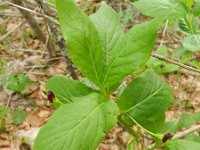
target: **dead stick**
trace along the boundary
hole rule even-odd
[[[18,8],[19,9],[23,10],[36,15],[47,18],[48,19],[55,23],[57,25],[59,25],[58,21],[49,16],[42,14],[30,9],[26,8],[14,3],[8,2],[4,4],[6,4],[7,5]]]
[[[156,58],[163,61],[174,64],[188,70],[195,72],[200,73],[200,70],[189,66],[178,62],[176,61],[165,57],[157,54],[152,54],[152,57]]]
[[[21,9],[19,9],[19,10],[24,17],[27,21],[36,34],[39,40],[40,40],[44,43],[46,43],[46,38],[43,32],[40,27],[39,27],[37,23],[33,17],[28,11]],[[53,55],[53,48],[54,50],[53,46],[50,41],[48,41],[47,46],[47,48],[49,53],[49,57],[51,58],[55,57]],[[21,0],[12,0],[14,4],[15,3],[17,5],[18,5],[22,7],[24,7],[24,5]]]
[[[192,126],[192,127],[186,130],[175,135],[174,136],[172,139],[179,139],[185,137],[185,136],[194,132],[200,130],[200,125],[195,125],[197,126]]]
[[[56,41],[59,47],[61,52],[64,56],[67,64],[67,70],[69,71],[70,75],[73,79],[77,80],[78,78],[75,72],[75,70],[70,59],[67,54],[65,42],[64,40],[57,30],[55,24],[50,20],[46,18],[44,18],[48,25],[51,31],[55,37],[56,39]],[[43,0],[34,0],[37,2],[44,14],[44,15],[49,16],[50,16],[50,14],[48,10],[49,10],[48,6],[44,4]]]

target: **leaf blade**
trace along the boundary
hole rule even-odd
[[[177,0],[140,0],[134,3],[134,4],[136,7],[142,14],[153,17],[157,17],[164,20],[167,19],[175,19],[184,17],[187,13],[187,9],[185,7],[183,3]]]
[[[115,50],[116,45],[117,45],[122,38],[124,34],[124,32],[120,23],[120,17],[118,13],[116,12],[109,6],[105,3],[103,2],[101,5],[101,6],[98,11],[94,14],[90,16],[90,18],[93,23],[96,27],[101,37],[102,43],[102,45],[104,49],[104,65],[107,66],[110,61],[112,55],[112,51]]]
[[[52,149],[56,150],[67,149],[75,149],[90,150],[94,150],[98,145],[104,136],[106,132],[116,124],[117,120],[118,109],[116,105],[112,101],[108,101],[108,100],[97,94],[94,93],[87,96],[83,97],[75,103],[62,105],[53,115],[45,127],[41,129],[40,133],[35,142],[34,150],[45,150]]]
[[[189,50],[187,51],[190,51],[195,52],[200,51],[200,34],[190,34],[188,35],[187,35],[183,42],[183,47],[187,49]]]
[[[137,25],[135,25],[123,38],[121,42],[117,45],[117,49],[113,55],[112,59],[108,66],[106,70],[103,81],[103,85],[108,86],[120,81],[126,76],[135,71],[145,64],[148,60],[152,51],[157,36],[158,20],[153,20]]]
[[[79,97],[87,95],[93,92],[94,92],[94,90],[88,87],[82,83],[74,80],[68,79],[67,77],[63,76],[54,76],[56,77],[52,77],[46,84],[46,90],[52,91],[56,98],[58,98],[58,100],[64,103],[72,103],[73,101],[72,97]]]
[[[150,130],[149,125],[152,124],[158,123],[160,119],[162,123],[162,118],[167,108],[173,99],[173,96],[172,91],[165,82],[161,80],[157,74],[150,70],[149,70],[137,77],[128,85],[122,94],[117,101],[117,103],[120,109],[122,114],[124,114],[130,118],[131,119],[125,118],[128,120],[134,120],[141,125],[141,126]],[[131,123],[130,121],[129,124]]]
[[[103,64],[102,59],[103,59],[101,42],[100,37],[94,26],[87,16],[81,12],[79,8],[76,6],[72,0],[56,0],[56,6],[58,13],[60,23],[62,32],[65,39],[67,43],[68,51],[72,60],[77,66],[80,71],[87,77],[92,81],[98,85],[101,85],[100,79],[102,74],[103,68]]]
[[[200,143],[195,142],[187,140],[169,140],[168,142],[167,140],[166,146],[167,150],[196,150],[200,149]]]

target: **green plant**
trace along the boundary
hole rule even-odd
[[[17,75],[17,74],[13,72],[14,73],[8,74],[10,75],[5,75],[3,78],[3,87],[13,92],[24,94],[26,94],[27,93],[29,89],[28,86],[30,82],[30,79],[25,74],[21,73]]]
[[[189,64],[199,69],[200,69],[200,65],[192,54],[194,52],[199,52],[200,50],[200,25],[199,21],[200,11],[200,0],[140,0],[134,3],[134,4],[139,11],[143,14],[155,18],[159,18],[164,21],[165,20],[169,20],[175,24],[181,32],[185,35],[185,39],[181,42],[181,47],[173,51],[173,58],[175,59],[179,59],[180,62]]]
[[[1,107],[0,105],[0,133],[2,133],[4,131],[5,127],[5,117],[6,117],[8,113],[8,108],[7,110],[6,106],[2,105]]]
[[[12,117],[12,121],[13,119],[14,124],[19,125],[23,123],[26,118],[26,112],[25,111],[18,108],[14,110],[11,115]]]
[[[55,98],[62,103],[51,117],[48,122],[40,131],[35,141],[33,150],[47,150],[51,149],[56,150],[95,150],[103,139],[107,132],[119,122],[123,127],[129,131],[133,138],[128,147],[129,149],[133,148],[134,143],[140,138],[140,134],[132,130],[131,126],[135,125],[143,130],[150,135],[156,142],[153,148],[162,147],[172,149],[170,145],[175,145],[177,149],[181,149],[181,144],[185,141],[179,140],[172,140],[162,143],[162,139],[169,127],[167,122],[165,122],[165,112],[173,99],[173,94],[171,88],[155,73],[151,70],[146,70],[139,75],[135,76],[134,78],[122,91],[120,90],[115,99],[111,99],[110,95],[118,89],[125,77],[139,70],[144,66],[149,59],[156,39],[157,32],[160,22],[156,19],[151,20],[134,26],[125,34],[120,24],[120,16],[113,9],[104,3],[97,12],[89,17],[82,13],[72,0],[56,0],[56,6],[63,35],[67,43],[68,51],[73,62],[77,67],[95,86],[90,87],[83,83],[69,79],[64,76],[56,76],[50,79],[46,85],[46,89],[54,94]],[[193,145],[199,148],[200,144],[196,143]]]
[[[124,25],[128,25],[132,20],[133,22],[134,17],[134,13],[132,9],[132,5],[130,4],[126,4],[126,8],[123,12],[122,8],[120,8],[120,15],[122,19],[121,19]]]

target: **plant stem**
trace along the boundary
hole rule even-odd
[[[138,134],[133,131],[131,127],[127,126],[125,122],[122,120],[121,116],[119,116],[118,119],[119,122],[127,131],[129,133],[136,139],[134,140],[138,140],[140,137]]]
[[[178,62],[176,61],[165,57],[157,54],[152,54],[152,57],[156,58],[160,60],[165,61],[165,62],[174,64],[188,70],[195,72],[200,73],[200,70],[189,66]]]
[[[162,137],[162,135],[157,134],[153,133],[146,129],[141,126],[136,120],[131,117],[132,116],[127,115],[133,122],[146,132],[150,135],[155,138],[156,141],[161,141]]]

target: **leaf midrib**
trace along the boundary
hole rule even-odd
[[[158,93],[161,89],[161,87],[162,89],[164,85],[162,85],[157,89],[159,90],[157,90],[151,95],[144,99],[142,102],[138,103],[123,113],[129,113],[127,112],[131,111],[140,105],[141,105],[147,101],[148,101],[148,99],[152,97]]]
[[[81,119],[79,123],[78,123],[69,131],[68,132],[68,133],[64,134],[66,135],[59,139],[59,141],[60,141],[65,138],[73,131],[81,125],[82,123],[83,122],[91,116],[96,110],[102,106],[105,102],[102,102],[101,104],[97,106],[86,116],[82,119]]]

